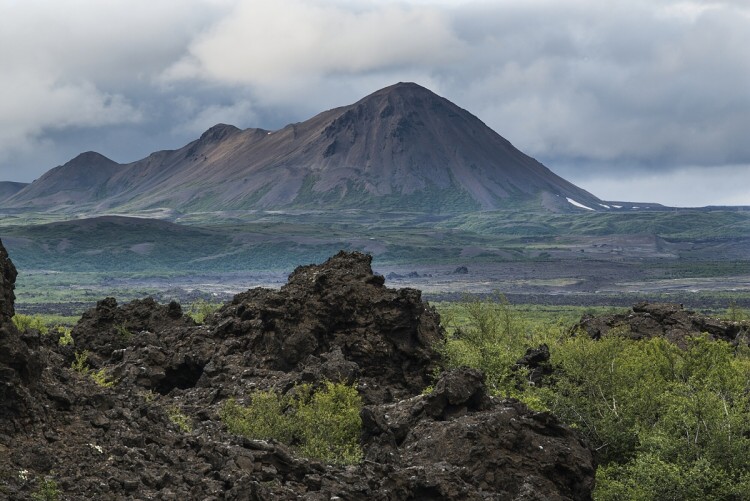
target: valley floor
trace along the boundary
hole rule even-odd
[[[456,301],[467,295],[488,295],[497,292],[502,293],[514,304],[627,307],[641,300],[678,302],[692,308],[710,311],[724,310],[732,302],[744,308],[750,307],[750,275],[684,278],[664,278],[669,271],[651,266],[638,267],[606,262],[578,261],[540,262],[477,263],[467,260],[467,265],[420,265],[374,266],[376,272],[382,274],[388,286],[417,288],[429,301]],[[236,294],[255,287],[280,288],[286,281],[289,271],[210,273],[193,274],[181,273],[91,273],[32,271],[22,271],[17,282],[17,308],[20,313],[78,315],[105,297],[114,296],[121,302],[151,296],[161,302],[175,300],[186,305],[196,301],[219,302],[227,301]]]

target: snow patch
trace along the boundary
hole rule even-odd
[[[607,209],[608,209],[612,208],[608,205],[604,204],[599,203],[601,204],[598,204],[598,205]]]
[[[566,200],[571,204],[577,207],[592,211],[596,210],[580,203],[566,196]]]
[[[624,207],[620,205],[614,205],[611,207],[617,208],[615,209],[620,209]]]

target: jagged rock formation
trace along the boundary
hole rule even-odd
[[[9,320],[14,316],[14,303],[15,299],[14,290],[17,273],[16,269],[9,257],[5,248],[0,241],[0,324],[4,323]]]
[[[409,499],[591,499],[594,471],[592,454],[573,432],[548,414],[532,412],[519,403],[488,397],[481,372],[466,369],[445,373],[429,395],[420,394],[439,358],[431,345],[442,337],[436,312],[421,301],[418,290],[391,290],[371,271],[369,255],[340,253],[322,265],[299,267],[280,291],[257,289],[240,294],[203,326],[183,317],[178,304],[162,306],[148,299],[121,306],[107,298],[87,313],[74,330],[75,347],[59,346],[53,337],[32,332],[21,335],[6,321],[0,334],[0,498],[30,499],[44,479],[53,479],[67,499],[305,499],[309,500],[348,499],[396,500]],[[230,396],[243,402],[253,390],[289,391],[299,382],[318,384],[325,380],[354,382],[367,402],[361,413],[363,422],[362,445],[366,461],[351,467],[334,466],[296,457],[293,450],[274,441],[251,440],[229,434],[218,417],[223,404]],[[87,362],[95,370],[103,369],[116,384],[112,387],[97,386],[90,376],[70,370],[74,350],[91,350]],[[169,417],[179,410],[192,427],[187,431]],[[4,268],[3,295],[14,277]]]
[[[174,325],[185,327],[196,325],[190,319],[184,316],[180,304],[173,302],[166,306],[157,304],[152,298],[134,301],[122,307],[118,307],[116,300],[110,297],[98,302],[95,308],[84,313],[72,332],[78,348],[90,350],[103,356],[110,356],[113,351],[125,348],[135,335],[142,336],[149,332],[159,332]]]
[[[17,271],[0,240],[0,435],[17,432],[25,428],[32,419],[33,411],[42,411],[30,397],[30,392],[42,369],[42,361],[38,351],[38,343],[33,339],[21,336],[11,321],[14,314],[14,290]],[[5,452],[4,444],[0,443],[0,455]]]
[[[714,338],[732,342],[738,342],[738,336],[750,334],[750,324],[739,322],[731,322],[705,316],[684,308],[682,304],[670,303],[654,303],[642,302],[633,306],[630,312],[623,314],[596,316],[586,315],[572,328],[572,332],[583,332],[595,339],[611,334],[615,334],[635,339],[646,339],[654,337],[662,337],[679,344],[687,337],[707,333]]]
[[[298,370],[305,366],[321,366],[330,373],[329,361],[340,357],[339,351],[351,366],[345,369],[349,380],[359,379],[367,389],[364,395],[369,396],[382,387],[384,393],[377,398],[384,401],[417,393],[427,386],[438,356],[432,347],[443,335],[437,311],[421,302],[421,293],[414,289],[391,289],[384,287],[384,277],[372,274],[370,256],[359,253],[346,253],[342,251],[323,266],[301,266],[290,275],[288,283],[278,291],[255,289],[239,295],[217,315],[215,331],[221,336],[237,336],[242,338],[242,349],[251,351],[249,363],[256,367],[282,371]]]

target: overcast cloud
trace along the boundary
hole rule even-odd
[[[416,81],[469,110],[518,147],[564,177],[606,199],[659,202],[679,206],[731,204],[750,205],[750,5],[746,1],[598,0],[437,1],[209,0],[0,0],[0,180],[30,181],[81,152],[94,149],[120,162],[134,161],[155,150],[180,147],[217,122],[272,129],[306,119],[320,111],[350,103],[379,88],[400,81]]]

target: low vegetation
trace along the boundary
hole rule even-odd
[[[12,321],[17,329],[22,332],[27,332],[30,330],[36,330],[45,336],[49,331],[49,327],[43,318],[39,316],[35,316],[20,314],[13,315]]]
[[[191,318],[198,324],[203,324],[208,316],[209,316],[216,312],[222,305],[222,303],[211,302],[201,299],[200,299],[193,302],[187,310],[187,315]]]
[[[61,492],[55,480],[51,479],[44,479],[39,484],[36,490],[32,494],[32,499],[36,501],[58,501],[61,497]]]
[[[495,394],[520,398],[532,407],[551,412],[579,430],[596,452],[599,465],[595,500],[663,500],[750,499],[750,367],[750,349],[701,336],[687,339],[683,348],[660,338],[638,341],[614,335],[598,340],[568,332],[566,325],[523,316],[499,295],[494,302],[469,301],[443,310],[450,324],[448,342],[441,348],[448,366],[470,365],[486,371],[488,385]],[[529,347],[536,347],[543,343],[549,347],[553,374],[541,386],[532,385],[515,363]],[[745,314],[735,309],[727,314],[736,317]]]
[[[227,401],[222,411],[221,418],[231,433],[245,436],[252,439],[273,439],[291,446],[303,456],[335,464],[356,464],[362,459],[362,453],[359,441],[361,426],[360,412],[362,403],[355,387],[327,381],[322,388],[316,391],[308,384],[299,385],[284,395],[271,391],[258,391],[250,395],[250,405],[243,406],[233,399]]]
[[[192,432],[193,426],[190,418],[184,413],[177,406],[173,406],[167,409],[167,413],[170,420],[178,427],[180,431],[184,433],[188,433]]]
[[[56,335],[61,346],[70,345],[74,343],[71,333],[71,329],[69,325],[71,322],[71,317],[64,317],[57,315],[35,315],[15,314],[12,319],[14,325],[20,332],[27,332],[31,330],[37,331],[42,335]]]
[[[71,366],[73,370],[89,377],[98,385],[106,388],[114,386],[115,382],[111,380],[105,369],[93,370],[88,363],[89,352],[86,350],[83,351],[75,353],[75,359]]]

